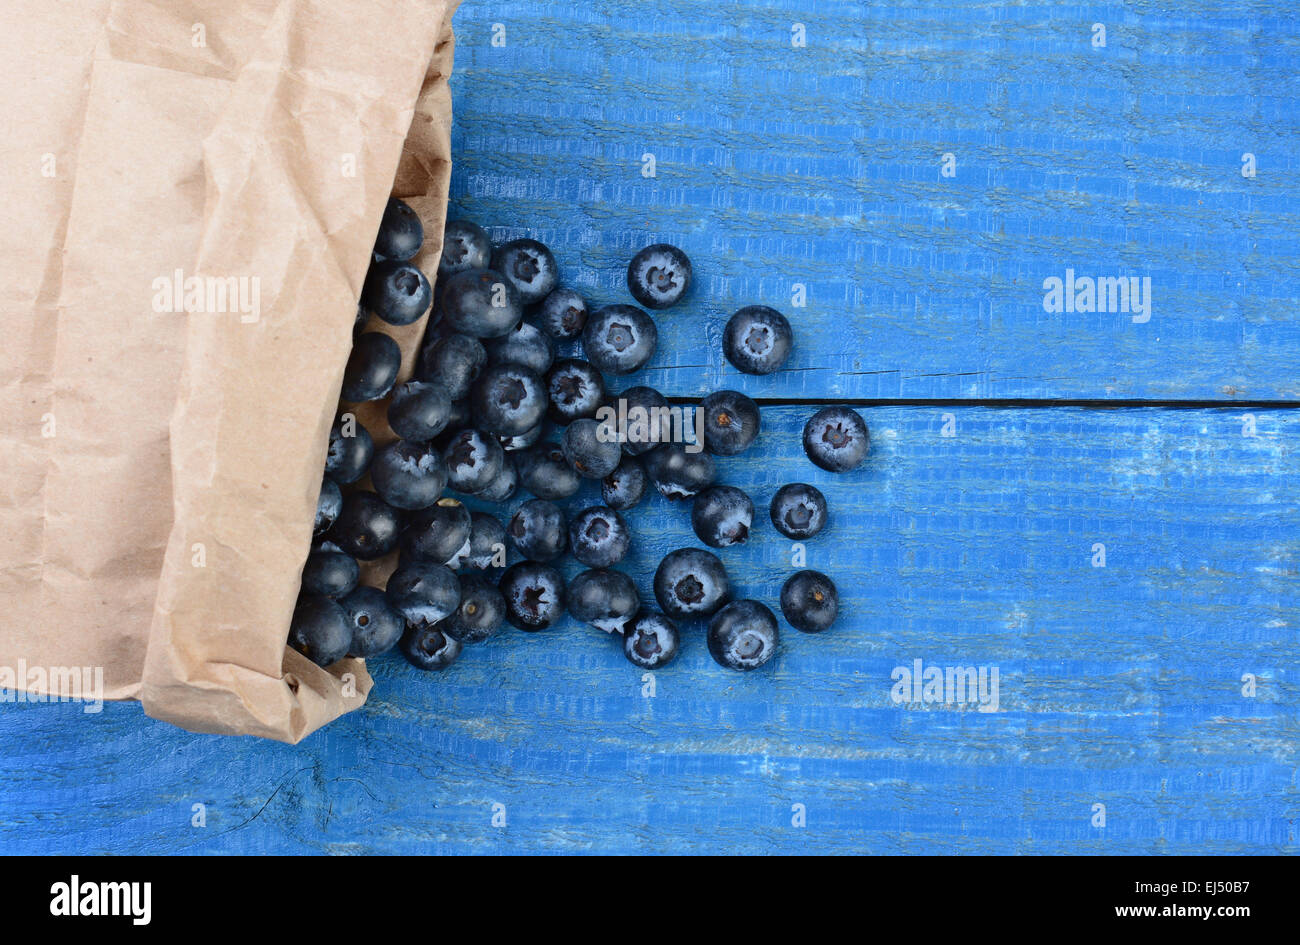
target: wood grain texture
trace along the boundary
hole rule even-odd
[[[843,619],[820,637],[784,629],[780,655],[763,671],[740,676],[713,665],[698,626],[688,627],[679,661],[657,673],[657,696],[643,698],[641,675],[604,634],[569,621],[542,635],[512,631],[472,649],[446,674],[425,676],[393,656],[371,661],[377,684],[368,706],[293,746],[191,735],[144,718],[135,705],[110,705],[97,717],[72,706],[8,706],[0,715],[0,852],[478,852],[1269,853],[1297,851],[1297,573],[1300,569],[1300,507],[1287,483],[1300,457],[1300,413],[1257,412],[1253,439],[1234,410],[1005,410],[971,407],[865,409],[875,442],[867,466],[841,478],[815,470],[800,453],[804,408],[768,408],[755,456],[722,460],[721,479],[747,488],[761,507],[783,481],[814,481],[829,497],[832,525],[808,544],[808,566],[833,574],[843,594]],[[1000,712],[893,704],[891,670],[914,661],[1000,668]],[[694,543],[685,509],[655,497],[628,516],[638,541],[626,568],[647,597],[654,565],[666,550]],[[774,606],[791,546],[762,521],[749,545],[721,553],[740,590]],[[190,827],[192,804],[207,804],[207,827]],[[791,827],[792,804],[807,805],[807,828]],[[1107,805],[1105,829],[1089,825],[1095,803]],[[1256,697],[1241,695],[1243,673],[1258,676]],[[506,827],[492,827],[493,803],[505,804]],[[1092,566],[1095,542],[1106,544],[1106,568]],[[953,414],[955,436],[943,437],[944,413]]]
[[[1300,170],[1300,73],[1293,67],[1300,23],[1291,10],[1260,2],[1026,3],[717,2],[713,0],[570,3],[497,0],[465,4],[457,17],[455,210],[506,236],[532,235],[563,249],[564,278],[599,305],[625,300],[624,267],[635,249],[662,238],[685,247],[698,268],[694,297],[663,319],[683,329],[652,363],[651,383],[682,394],[704,393],[728,377],[717,340],[726,316],[745,303],[768,303],[790,315],[798,335],[790,370],[768,381],[740,383],[748,393],[787,397],[936,398],[1295,399],[1300,392],[1293,364],[1300,345],[1300,207],[1294,183]],[[1134,325],[1129,314],[1044,313],[1043,281],[1071,267],[1080,275],[1151,277],[1151,321]],[[1256,155],[1258,176],[1241,176],[1244,152]],[[791,307],[794,284],[807,286],[807,307]],[[1106,48],[1093,48],[1091,26],[1106,25]],[[794,23],[806,28],[807,47],[791,47]],[[656,177],[642,177],[642,155],[656,156]],[[945,152],[956,160],[956,177],[940,175]],[[505,47],[491,45],[493,24],[505,28]]]

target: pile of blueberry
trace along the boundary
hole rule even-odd
[[[744,490],[716,483],[714,457],[746,451],[760,431],[760,411],[753,399],[733,390],[716,391],[703,399],[703,451],[674,440],[669,401],[652,387],[634,386],[613,399],[606,391],[606,375],[625,376],[645,367],[658,345],[656,322],[643,308],[619,303],[590,311],[579,293],[558,285],[557,261],[543,243],[521,238],[495,247],[485,231],[467,220],[447,223],[435,294],[423,272],[411,262],[423,243],[423,224],[411,207],[394,198],[386,208],[358,309],[354,343],[341,387],[344,402],[387,400],[387,422],[398,439],[380,448],[352,413],[341,412],[331,431],[312,549],[303,569],[301,595],[292,620],[290,644],[322,667],[346,656],[372,657],[396,646],[417,668],[444,669],[465,645],[484,641],[506,622],[524,631],[543,631],[567,612],[597,628],[620,635],[626,658],[644,669],[664,666],[679,650],[678,620],[708,619],[707,648],[719,665],[736,670],[753,670],[775,655],[779,625],[770,608],[755,600],[733,599],[732,583],[719,556],[699,548],[680,548],[662,558],[652,586],[661,612],[645,610],[632,579],[615,569],[633,540],[623,513],[637,505],[650,485],[670,499],[692,501],[691,525],[702,543],[717,550],[746,542],[753,524],[754,505]],[[794,338],[787,318],[764,305],[736,311],[724,329],[724,355],[739,371],[760,376],[777,370],[788,357]],[[869,448],[868,429],[856,411],[831,406],[816,413],[803,429],[804,452],[820,468],[841,473],[858,467]],[[644,309],[663,310],[681,300],[692,282],[692,264],[678,248],[658,243],[638,252],[627,269],[629,293]],[[810,634],[827,629],[837,617],[837,587],[822,573],[802,570],[785,582],[779,607],[790,625]],[[825,497],[811,484],[781,486],[770,503],[771,524],[783,535],[800,541],[816,535],[828,521]],[[397,386],[401,352],[392,337],[364,328],[371,315],[396,326],[412,324],[433,307],[412,381]],[[360,564],[396,552],[399,561],[384,590],[359,584]],[[557,502],[577,494],[583,480],[600,480],[601,503],[568,519]],[[453,492],[487,503],[505,503],[521,488],[532,495],[507,520],[467,507]],[[566,551],[587,569],[566,584],[555,563]],[[583,357],[556,357],[556,344],[581,339]],[[507,541],[525,559],[507,567]],[[627,419],[616,427],[610,411]]]

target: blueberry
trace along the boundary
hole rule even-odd
[[[477,574],[460,575],[460,603],[457,609],[437,626],[453,639],[466,644],[481,642],[494,635],[500,627],[505,617],[505,603],[503,595],[494,584]]]
[[[678,652],[679,636],[677,625],[663,614],[643,612],[623,627],[623,647],[626,658],[635,665],[647,669],[656,669],[671,662]]]
[[[498,440],[506,452],[517,452],[526,450],[537,444],[545,434],[546,424],[543,422],[520,434],[509,436],[499,436]]]
[[[512,331],[500,338],[487,340],[485,346],[490,364],[513,364],[522,366],[539,375],[545,375],[554,361],[554,345],[548,336],[529,322],[520,321]]]
[[[569,340],[579,336],[585,326],[588,316],[587,304],[580,294],[570,288],[557,288],[547,295],[538,308],[536,316],[540,328],[554,340]]]
[[[753,670],[770,660],[776,651],[779,637],[776,618],[764,604],[752,600],[738,600],[721,609],[710,621],[707,638],[709,652],[717,663],[725,668],[741,671]]]
[[[816,633],[828,629],[836,618],[838,610],[838,596],[836,587],[830,578],[824,574],[809,569],[794,574],[784,583],[780,595],[780,605],[783,614],[792,627],[803,632]]]
[[[405,626],[404,617],[389,604],[384,592],[370,586],[360,586],[338,601],[348,618],[351,629],[351,642],[348,655],[361,658],[367,658],[380,655],[393,647],[401,636]]]
[[[558,282],[558,269],[553,255],[545,245],[533,239],[518,239],[505,243],[493,252],[491,268],[502,274],[518,293],[524,304],[533,304],[539,302],[555,289]]]
[[[460,602],[460,586],[454,572],[444,565],[414,561],[401,562],[388,580],[385,593],[389,604],[403,615],[407,623],[431,627],[455,611]]]
[[[808,484],[796,483],[782,486],[774,496],[770,505],[770,515],[773,525],[782,535],[795,540],[807,539],[817,534],[825,525],[828,516],[826,500],[820,490]]]
[[[716,467],[712,456],[705,452],[689,453],[681,443],[669,443],[659,447],[645,455],[642,460],[647,474],[660,493],[671,500],[690,498],[713,483],[716,473]]]
[[[567,424],[579,419],[593,419],[605,398],[605,388],[603,376],[588,362],[580,359],[567,358],[557,361],[545,378],[549,400],[549,418],[557,424]]]
[[[451,330],[480,338],[493,338],[505,336],[512,331],[522,317],[522,304],[518,291],[497,271],[476,269],[459,272],[451,276],[445,283],[441,298],[443,321]]]
[[[459,500],[444,496],[430,507],[411,516],[401,536],[402,560],[441,564],[447,564],[462,553],[469,553],[472,525],[471,513]]]
[[[449,484],[452,489],[467,494],[474,494],[488,488],[501,472],[505,453],[495,438],[474,429],[465,429],[456,433],[443,449],[443,457],[447,470]]]
[[[816,465],[825,470],[837,473],[849,471],[859,466],[867,453],[870,441],[868,429],[860,415],[855,411],[845,407],[834,406],[824,408],[812,416],[805,425],[803,433],[803,444],[806,455]]]
[[[462,651],[462,644],[449,636],[438,626],[419,626],[408,624],[399,642],[399,648],[408,661],[417,668],[428,671],[441,671],[455,661]]]
[[[400,535],[401,525],[400,513],[373,492],[357,491],[345,497],[342,510],[329,535],[331,540],[345,553],[362,560],[374,560],[391,552],[396,546]]]
[[[639,596],[632,580],[622,572],[598,569],[580,572],[568,585],[566,599],[568,610],[575,618],[607,632],[621,631],[624,625],[636,614],[639,607]]]
[[[326,477],[341,485],[354,483],[364,476],[370,465],[374,450],[373,440],[366,428],[357,421],[355,415],[347,413],[336,419],[330,431],[325,470]]]
[[[522,554],[528,559],[543,562],[550,561],[562,554],[566,545],[566,531],[563,511],[554,503],[544,499],[533,499],[522,504],[512,517],[506,530],[511,539]]]
[[[447,473],[442,457],[430,443],[398,440],[383,447],[377,452],[370,469],[372,484],[376,493],[390,505],[403,510],[415,510],[427,508],[437,501],[447,483]]]
[[[422,244],[424,236],[423,226],[417,213],[402,200],[390,197],[382,217],[373,252],[376,259],[402,261],[409,260],[416,255]]]
[[[620,412],[626,419],[625,438],[621,448],[630,455],[638,456],[646,453],[672,440],[671,409],[667,399],[657,390],[642,385],[626,389],[616,400],[622,401]]]
[[[693,529],[700,540],[711,547],[720,548],[743,543],[749,538],[754,509],[750,497],[740,489],[725,485],[716,485],[703,490],[695,497],[691,517]]]
[[[501,470],[487,487],[474,495],[486,501],[499,503],[506,501],[514,495],[518,487],[518,479],[517,464],[513,453],[506,452],[503,456]]]
[[[356,560],[342,551],[320,549],[314,550],[308,555],[302,572],[301,585],[303,594],[336,598],[350,593],[356,586],[359,579],[359,566]]]
[[[652,310],[668,308],[680,300],[689,288],[692,277],[692,266],[687,256],[675,246],[660,243],[648,246],[636,254],[629,265],[627,272],[627,283],[629,290],[638,303]]]
[[[561,448],[553,443],[544,443],[520,452],[518,456],[519,483],[536,497],[553,500],[568,498],[580,489],[581,479],[578,474],[569,464]]]
[[[382,332],[365,332],[357,338],[351,351],[344,373],[341,395],[342,401],[361,402],[381,399],[391,391],[400,370],[401,350],[396,341]]]
[[[506,560],[506,529],[496,517],[488,513],[475,511],[471,515],[472,521],[468,546],[447,562],[453,568],[471,570],[504,569]]]
[[[322,480],[322,486],[318,498],[314,520],[313,534],[318,536],[327,531],[337,519],[342,508],[343,498],[339,487],[332,479],[326,478]]]
[[[418,267],[408,262],[387,261],[374,263],[367,274],[362,290],[361,301],[366,310],[392,325],[400,326],[412,324],[427,312],[431,306],[433,295],[429,281]]]
[[[570,465],[580,476],[592,479],[602,479],[616,469],[621,457],[621,449],[617,439],[611,435],[608,426],[591,419],[581,419],[573,422],[565,430],[562,440],[563,455]]]
[[[397,387],[387,408],[387,420],[392,430],[402,439],[414,441],[430,441],[446,428],[451,418],[451,397],[443,384],[420,381],[410,381]]]
[[[704,416],[704,443],[707,450],[716,455],[729,456],[741,453],[753,443],[760,430],[760,412],[758,406],[751,398],[737,391],[725,390],[711,393],[702,400],[699,407]]]
[[[324,667],[331,665],[346,656],[351,642],[351,626],[343,609],[333,600],[318,596],[305,596],[298,601],[292,616],[288,644],[318,665]]]
[[[673,617],[682,618],[711,616],[731,597],[730,581],[722,563],[714,554],[699,549],[685,548],[672,551],[662,559],[656,571],[653,584],[655,596],[664,612]]]
[[[532,561],[524,561],[511,566],[502,576],[499,587],[506,603],[506,618],[514,627],[531,632],[542,630],[556,622],[564,614],[565,590],[562,576],[558,571],[548,565]]]
[[[569,525],[569,544],[572,555],[576,560],[590,568],[607,568],[619,562],[626,554],[630,545],[631,537],[626,525],[617,512],[607,507],[596,506],[585,509],[572,519]]]
[[[447,221],[444,231],[443,244],[438,269],[439,277],[444,279],[458,272],[476,269],[485,269],[489,266],[492,247],[490,237],[481,227],[468,220]]]
[[[642,500],[647,484],[647,477],[640,459],[632,456],[624,456],[616,469],[602,480],[601,491],[603,501],[609,507],[617,511],[623,511],[633,508]]]
[[[470,398],[471,415],[479,428],[498,435],[513,435],[525,433],[541,422],[547,410],[547,397],[545,385],[540,376],[528,368],[515,364],[496,364],[485,369],[471,389]]]
[[[740,309],[726,323],[723,340],[724,354],[731,364],[744,373],[759,375],[769,374],[779,369],[789,355],[793,341],[792,329],[787,319],[779,312],[766,306],[756,305]]]
[[[642,310],[626,305],[611,305],[598,310],[589,317],[583,332],[583,346],[587,359],[601,372],[616,375],[625,375],[641,369],[653,356],[657,343],[657,328],[653,319]]]
[[[440,384],[454,403],[467,395],[473,382],[487,364],[486,350],[476,338],[460,333],[452,333],[424,344],[418,361],[416,375],[419,380]]]

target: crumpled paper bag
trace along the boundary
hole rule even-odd
[[[390,191],[409,199],[427,226],[421,265],[434,275],[450,172],[451,17],[459,0],[415,0],[375,5],[325,0],[185,0],[181,2],[73,0],[55,5],[16,0],[6,8],[0,42],[6,122],[0,144],[9,173],[0,182],[9,219],[0,234],[0,267],[7,340],[0,348],[0,409],[5,417],[0,455],[0,591],[8,617],[0,627],[0,667],[102,669],[104,699],[139,698],[148,714],[195,731],[250,734],[292,742],[363,702],[372,684],[361,660],[346,660],[326,672],[284,645],[310,537],[324,457],[374,234]],[[391,332],[402,345],[408,375],[424,321]],[[16,686],[39,694],[42,685],[31,675]]]

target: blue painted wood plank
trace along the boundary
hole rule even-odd
[[[611,638],[569,620],[545,634],[508,633],[468,651],[446,674],[423,675],[392,656],[371,662],[378,683],[368,705],[294,746],[190,735],[144,718],[136,705],[110,705],[97,717],[72,706],[9,705],[0,710],[0,852],[494,852],[1256,853],[1297,852],[1297,573],[1300,569],[1300,509],[1289,483],[1300,459],[1300,414],[1257,411],[1253,438],[1237,410],[915,408],[864,409],[875,443],[865,468],[840,478],[816,470],[802,457],[798,435],[808,408],[768,408],[753,455],[721,461],[721,479],[749,489],[761,508],[782,481],[813,481],[829,496],[830,529],[808,543],[808,565],[834,575],[843,595],[843,619],[830,633],[810,637],[785,628],[780,655],[766,670],[744,676],[720,670],[707,657],[701,627],[689,626],[678,663],[659,671],[654,699]],[[999,668],[999,711],[893,703],[891,672],[919,658],[927,665]],[[655,497],[628,515],[637,541],[626,567],[647,597],[654,565],[667,549],[694,544],[686,510]],[[773,604],[790,567],[790,545],[761,521],[749,545],[721,553],[742,592]],[[206,805],[207,827],[191,827],[193,804]],[[793,804],[806,806],[807,827],[791,826]],[[1241,693],[1245,673],[1259,680],[1253,698]],[[1095,804],[1106,805],[1106,827],[1092,826]],[[492,826],[493,804],[504,805],[505,827]],[[1105,544],[1105,567],[1094,567],[1097,543]]]
[[[649,382],[684,396],[731,384],[756,396],[898,398],[1295,399],[1300,392],[1293,365],[1300,346],[1300,204],[1293,183],[1300,168],[1299,76],[1293,66],[1300,19],[1264,2],[991,5],[984,3],[712,2],[566,4],[507,0],[463,6],[458,16],[453,212],[491,226],[495,236],[534,235],[559,248],[564,278],[598,304],[627,301],[623,269],[636,248],[659,239],[677,242],[694,258],[698,282],[693,298],[660,320],[681,325],[653,362]],[[727,315],[748,302],[773,305],[793,318],[798,342],[787,373],[761,380],[738,378],[722,359],[717,338]],[[1044,279],[1081,275],[1150,277],[1151,321],[1135,324],[1130,313],[1044,312]],[[1242,154],[1255,154],[1258,176],[1242,177]],[[1094,22],[1106,26],[1106,47],[1092,46]],[[942,155],[954,155],[956,177],[941,175]],[[806,308],[791,305],[796,285],[806,286]],[[645,154],[655,155],[656,177],[642,176]],[[806,47],[791,45],[796,22],[805,28]]]

